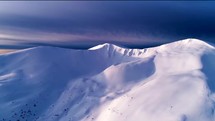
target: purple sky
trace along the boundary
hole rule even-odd
[[[107,42],[129,47],[141,48],[149,46],[153,46],[178,40],[188,38],[196,38],[208,41],[213,42],[215,38],[214,31],[215,33],[215,2],[211,1],[205,2],[181,2],[177,1],[173,2],[156,1],[152,2],[148,1],[131,2],[119,1],[106,2],[98,1],[92,1],[88,2],[84,1],[79,2],[75,1],[28,1],[0,1],[0,48],[22,48],[43,45],[53,45],[55,46],[83,48],[88,47]]]

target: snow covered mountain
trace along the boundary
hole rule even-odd
[[[0,55],[0,121],[215,121],[215,47],[200,40],[194,39],[186,39],[152,48],[140,49],[130,49],[122,48],[112,44],[107,44],[99,45],[88,50],[82,50],[66,49],[54,47],[37,47]]]

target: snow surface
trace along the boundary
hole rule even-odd
[[[82,50],[66,49],[54,47],[37,47],[14,52],[0,55],[0,121],[95,121],[215,121],[215,78],[214,74],[215,70],[215,47],[200,40],[194,39],[186,39],[152,48],[140,49],[130,49],[122,48],[112,44],[107,44],[99,45],[88,50]]]

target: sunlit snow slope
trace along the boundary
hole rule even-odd
[[[110,44],[104,44],[85,50],[66,49],[54,47],[37,47],[0,55],[0,121],[215,121],[215,47],[200,40],[194,39],[188,39],[152,48],[142,49],[126,49]]]

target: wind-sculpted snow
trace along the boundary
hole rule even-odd
[[[37,47],[0,55],[0,121],[96,121],[215,121],[215,116],[214,112],[215,106],[215,66],[214,62],[215,58],[215,51],[214,47],[200,40],[194,39],[188,39],[152,48],[140,49],[127,49],[111,44],[104,44],[85,50],[66,49],[54,47]]]

